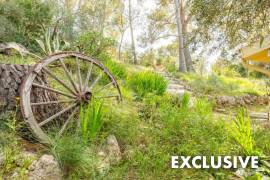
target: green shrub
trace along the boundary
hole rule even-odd
[[[79,49],[79,51],[84,53],[88,55],[98,59],[102,61],[106,61],[111,59],[109,53],[108,55],[108,50],[114,46],[115,45],[115,41],[113,39],[104,37],[102,34],[95,32],[87,32],[83,34],[82,34],[73,45],[75,47]]]
[[[108,60],[105,64],[105,65],[114,76],[115,77],[118,79],[126,79],[127,75],[127,71],[125,67],[123,67],[125,66],[121,64],[111,60]]]
[[[233,118],[233,123],[231,127],[229,128],[230,134],[232,138],[241,148],[245,154],[245,155],[249,156],[250,155],[257,155],[258,153],[255,148],[255,145],[251,127],[251,121],[249,116],[247,116],[247,113],[245,109],[240,109],[237,113],[234,119]]]
[[[53,10],[51,2],[39,0],[32,1],[32,0],[7,0],[3,1],[0,1],[0,20],[2,24],[0,28],[0,40],[5,42],[14,41],[22,44],[34,50],[36,50],[37,47],[35,42],[35,38],[39,38],[43,33],[43,28],[49,26],[53,17]]]
[[[102,104],[101,102],[97,102],[93,101],[86,106],[87,107],[82,107],[80,112],[81,130],[82,137],[85,142],[92,141],[94,141],[102,126],[102,112],[103,114],[102,108]]]
[[[167,86],[167,83],[165,79],[160,75],[156,73],[149,71],[144,71],[131,76],[129,79],[129,84],[132,89],[141,97],[143,97],[150,93],[152,93],[156,95],[163,95],[166,90]]]

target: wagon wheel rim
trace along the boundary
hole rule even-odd
[[[78,127],[80,123],[79,117],[81,108],[94,101],[118,102],[122,100],[121,92],[118,84],[115,78],[101,62],[76,52],[62,52],[51,55],[45,58],[39,63],[34,66],[32,70],[25,79],[22,85],[20,94],[21,98],[21,108],[23,116],[32,131],[41,142],[45,143],[49,143],[50,139],[48,134],[50,130],[50,126],[55,125],[57,126],[57,134],[60,136],[66,131],[71,123],[77,123]],[[41,92],[41,97],[39,97],[40,93],[34,100],[32,94],[37,92]],[[53,109],[51,113],[49,108]],[[56,98],[47,97],[49,96],[55,97]]]

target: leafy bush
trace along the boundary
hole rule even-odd
[[[154,66],[155,64],[156,57],[154,53],[152,52],[148,52],[144,54],[143,54],[141,58],[140,59],[140,64],[144,65],[145,66]]]
[[[116,78],[121,79],[126,79],[127,75],[127,71],[125,67],[123,67],[125,66],[121,64],[111,60],[108,60],[105,64],[105,65]]]
[[[95,102],[93,101],[86,106],[88,107],[83,108],[82,106],[80,114],[81,125],[81,129],[82,137],[85,142],[92,141],[95,139],[102,126],[102,103],[100,102]]]
[[[115,45],[115,41],[113,39],[104,37],[102,34],[95,32],[86,32],[80,36],[74,44],[75,47],[79,49],[79,51],[84,53],[88,55],[103,61],[109,60],[110,58],[110,56],[107,51]]]
[[[39,37],[43,34],[43,29],[49,25],[53,17],[53,8],[48,1],[35,0],[36,1],[30,0],[11,0],[7,1],[0,1],[0,20],[2,24],[0,28],[0,40],[5,42],[14,41],[22,44],[35,50],[37,46],[36,47],[35,39]]]
[[[152,93],[158,95],[163,95],[166,90],[167,86],[167,83],[165,79],[160,75],[156,73],[149,71],[144,71],[131,76],[130,78],[129,76],[129,84],[134,91],[141,97],[143,97],[150,93]]]

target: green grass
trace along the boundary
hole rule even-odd
[[[52,143],[49,147],[49,152],[54,155],[60,166],[63,171],[64,176],[68,178],[69,177],[75,176],[80,177],[80,176],[91,177],[94,172],[95,174],[94,166],[93,162],[95,158],[95,154],[94,151],[89,148],[90,146],[82,140],[81,135],[77,133],[73,134],[68,133],[70,134],[66,134],[61,137],[56,137],[52,139]]]
[[[129,80],[128,78],[128,83],[133,90],[139,95],[137,96],[143,97],[150,93],[152,93],[158,95],[163,95],[165,92],[167,87],[167,83],[165,79],[160,75],[154,72],[148,71],[144,71],[139,73],[130,75]]]
[[[27,178],[28,170],[29,167],[35,159],[34,157],[24,155],[23,153],[23,149],[22,144],[20,141],[20,139],[17,135],[16,128],[17,130],[17,125],[15,117],[15,114],[9,113],[5,113],[1,115],[0,122],[0,152],[4,156],[4,160],[2,164],[0,164],[0,179],[9,179],[11,174],[15,173],[17,174],[16,178],[19,179],[25,179]]]
[[[221,169],[217,170],[209,169],[200,170],[196,169],[170,169],[170,159],[172,155],[187,155],[191,156],[200,155],[210,156],[227,155],[245,155],[258,152],[266,156],[270,156],[270,134],[267,129],[259,128],[253,128],[247,118],[241,113],[234,121],[223,118],[213,114],[212,103],[206,99],[200,98],[194,99],[193,107],[189,106],[191,98],[187,93],[182,97],[173,97],[165,93],[167,84],[163,77],[151,71],[130,71],[131,65],[126,69],[113,63],[107,67],[120,79],[119,83],[123,94],[123,102],[116,104],[104,103],[86,107],[81,112],[82,127],[74,135],[68,132],[59,138],[54,138],[48,152],[54,155],[63,170],[66,179],[193,179],[230,179],[234,171]],[[182,74],[181,78],[191,84],[199,92],[207,94],[219,94],[240,95],[246,92],[257,94],[265,94],[264,85],[260,86],[261,81],[257,81],[253,84],[253,80],[241,78],[233,78],[222,76],[201,77],[193,74]],[[22,150],[12,119],[8,124],[0,122],[0,146],[8,158],[4,166],[0,166],[0,174],[10,174],[18,169],[22,178],[26,176],[26,171],[30,162],[19,154]],[[101,173],[97,170],[97,163],[99,159],[97,155],[99,149],[110,134],[116,135],[122,154],[122,160],[118,164],[112,165],[108,171]],[[16,162],[23,160],[19,167]],[[4,115],[2,119],[9,120]]]
[[[122,79],[125,80],[127,76],[128,73],[124,65],[119,63],[112,60],[108,60],[108,62],[107,60],[105,64],[104,64],[114,76],[115,77],[118,79]]]
[[[31,56],[23,57],[19,55],[14,56],[10,56],[0,55],[0,63],[9,64],[18,64],[29,65],[33,65],[39,61],[39,59],[30,57]]]
[[[237,113],[233,120],[233,122],[230,128],[229,129],[232,139],[242,148],[245,154],[245,155],[249,156],[254,155],[258,155],[258,153],[255,148],[255,145],[251,127],[251,121],[249,117],[245,115],[247,114],[247,113],[245,109],[240,109]]]
[[[178,74],[179,78],[185,81],[193,88],[194,92],[205,94],[227,95],[243,95],[247,94],[256,95],[263,95],[267,94],[269,90],[267,86],[264,81],[256,79],[252,79],[237,77],[231,77],[220,75],[213,74],[208,76],[200,76],[196,74],[190,73],[188,74]]]
[[[82,137],[85,142],[91,141],[93,142],[98,134],[101,128],[103,123],[102,120],[103,106],[101,102],[91,101],[93,102],[89,103],[86,107],[81,107],[80,115],[81,127],[81,131]]]

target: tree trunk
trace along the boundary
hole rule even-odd
[[[187,41],[187,30],[188,24],[190,20],[191,14],[190,17],[186,17],[186,9],[184,8],[187,8],[182,6],[184,5],[181,5],[180,10],[180,18],[182,26],[183,33],[184,53],[187,69],[187,71],[192,72],[190,71],[194,71],[191,55],[190,54],[189,45]]]
[[[21,65],[0,64],[0,113],[3,113],[7,111],[11,111],[18,110],[19,102],[20,90],[20,86],[33,66]],[[53,101],[57,100],[56,94],[43,90],[44,89],[33,88],[31,94],[31,102]],[[47,116],[46,115],[57,112],[61,107],[53,105],[54,106],[42,106],[32,109],[35,114],[36,112],[39,117]],[[40,84],[45,83],[48,87],[47,77],[44,72],[37,75],[36,82]]]
[[[134,64],[137,64],[137,59],[136,50],[134,37],[133,26],[132,19],[132,15],[131,8],[132,10],[131,4],[131,0],[129,0],[129,23],[131,34],[132,51],[134,60],[133,59]]]
[[[183,34],[184,50],[184,54],[186,62],[187,69],[189,72],[194,71],[192,60],[189,48],[189,44],[188,44],[186,39],[187,31],[187,26],[186,22],[181,23],[183,24]]]
[[[177,24],[178,36],[179,52],[178,51],[179,59],[179,71],[182,72],[186,72],[187,70],[186,62],[185,57],[184,44],[182,22],[181,24],[181,19],[180,10],[179,12],[180,5],[179,0],[174,0],[175,6],[175,16]]]
[[[118,58],[120,62],[121,60],[121,56],[122,58],[121,53],[122,44],[123,42],[124,33],[125,32],[121,33],[121,37],[118,49]]]

